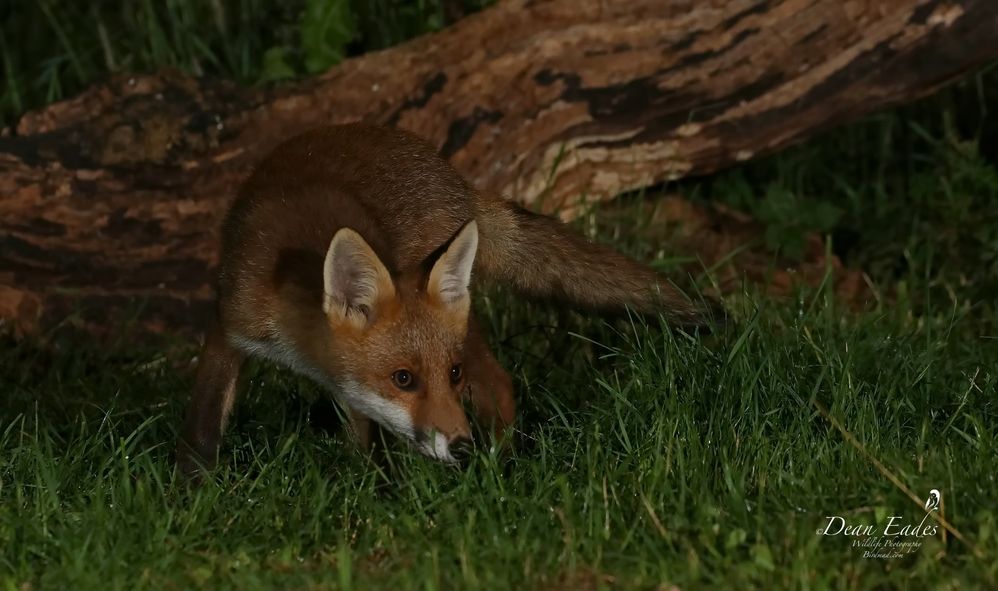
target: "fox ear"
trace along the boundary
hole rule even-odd
[[[463,227],[451,242],[446,250],[435,263],[430,273],[427,288],[428,293],[443,303],[449,305],[462,302],[467,303],[469,299],[469,287],[472,269],[478,245],[478,235],[477,224],[473,219]]]
[[[385,298],[394,296],[395,291],[391,276],[379,258],[363,238],[356,232],[348,228],[342,228],[334,235],[327,252],[324,264],[324,286],[323,309],[328,316],[339,316],[360,326],[364,326],[370,321],[379,301]]]

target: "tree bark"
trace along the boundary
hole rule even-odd
[[[680,177],[708,173],[779,149],[817,131],[929,93],[960,74],[998,56],[998,3],[988,0],[521,0],[504,2],[431,36],[347,61],[319,77],[271,90],[245,89],[220,81],[190,78],[174,72],[110,79],[69,100],[26,115],[0,138],[0,319],[22,332],[78,309],[88,327],[115,327],[122,304],[144,301],[141,325],[154,329],[187,328],[206,311],[220,220],[237,185],[255,161],[280,140],[314,125],[364,120],[405,127],[429,139],[472,183],[542,209],[571,215],[573,205]]]

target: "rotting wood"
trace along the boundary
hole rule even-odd
[[[282,138],[314,125],[361,120],[401,126],[429,138],[474,184],[546,210],[572,215],[574,205],[684,176],[703,174],[775,151],[818,131],[929,93],[960,74],[998,56],[998,4],[990,0],[712,0],[523,0],[503,2],[433,35],[344,62],[323,75],[273,90],[244,89],[225,82],[193,79],[174,72],[110,79],[75,98],[26,115],[0,138],[0,317],[26,331],[81,308],[88,328],[113,328],[123,304],[144,301],[143,326],[160,331],[187,328],[206,311],[219,222],[233,191],[255,161]]]

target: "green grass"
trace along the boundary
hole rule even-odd
[[[262,364],[253,370],[225,444],[221,470],[205,488],[189,493],[172,476],[171,450],[191,377],[173,368],[194,351],[103,351],[90,347],[46,355],[26,345],[6,348],[0,360],[6,398],[0,450],[0,577],[11,589],[26,581],[42,588],[164,587],[263,588],[575,588],[584,582],[618,588],[725,587],[881,588],[891,586],[967,588],[995,583],[998,548],[994,470],[998,416],[997,341],[949,306],[913,320],[904,303],[854,316],[843,313],[827,293],[812,290],[790,305],[744,294],[737,312],[743,321],[729,332],[703,339],[627,322],[611,325],[562,316],[559,329],[551,312],[499,296],[482,301],[504,365],[516,374],[521,408],[517,441],[509,458],[481,452],[465,471],[450,469],[393,446],[384,472],[353,450],[342,430],[326,431],[327,414],[313,384]],[[944,492],[946,518],[976,546],[981,558],[952,537],[930,536],[912,557],[890,561],[862,558],[846,538],[815,535],[828,514],[882,526],[892,514],[917,523],[924,513],[817,411],[816,400],[921,498],[934,488]]]
[[[713,588],[994,588],[998,582],[998,485],[994,476],[998,429],[998,127],[994,113],[998,77],[992,68],[929,100],[873,117],[773,157],[718,175],[667,186],[703,202],[721,202],[748,212],[767,225],[762,247],[793,260],[806,232],[819,232],[848,265],[865,270],[880,299],[863,312],[846,309],[824,285],[803,289],[792,300],[771,300],[751,285],[725,299],[737,322],[719,335],[689,336],[661,326],[601,321],[517,300],[502,292],[480,295],[477,302],[501,362],[515,377],[520,408],[515,444],[507,457],[481,451],[466,470],[450,469],[392,445],[385,468],[355,451],[315,384],[265,364],[253,364],[225,442],[220,468],[203,488],[190,492],[172,476],[172,448],[191,386],[192,342],[96,344],[54,333],[33,341],[0,341],[0,588],[375,588],[466,589]],[[357,52],[398,42],[441,25],[441,2],[273,3],[256,0],[137,2],[74,3],[46,0],[0,7],[4,76],[0,113],[8,124],[23,110],[69,95],[112,70],[139,71],[166,65],[255,84],[300,74]],[[945,517],[970,545],[942,532],[925,538],[916,553],[899,560],[868,559],[843,536],[818,536],[829,515],[883,527],[893,514],[916,524],[925,513],[891,478],[922,498],[933,488],[943,493]],[[669,250],[669,242],[649,244],[630,232],[641,220],[618,215],[596,219],[596,231],[638,257]]]
[[[196,75],[221,76],[247,84],[272,82],[325,70],[350,55],[387,47],[444,26],[444,0],[152,0],[104,0],[100,2],[81,2],[74,0],[18,0],[0,5],[0,81],[0,126],[11,124],[24,112],[70,96],[113,72],[148,72],[168,65]],[[452,0],[467,13],[480,9],[492,0]]]

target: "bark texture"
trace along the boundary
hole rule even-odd
[[[0,320],[20,331],[33,330],[41,318],[53,319],[79,308],[88,327],[112,328],[122,304],[144,301],[143,326],[153,329],[184,328],[203,315],[210,293],[210,270],[215,261],[218,225],[233,191],[255,161],[281,139],[315,125],[363,120],[401,126],[429,138],[471,182],[547,211],[571,212],[574,204],[689,175],[705,174],[779,149],[814,132],[923,95],[972,68],[998,56],[998,2],[984,0],[512,0],[465,19],[439,33],[346,62],[319,77],[273,90],[243,89],[224,82],[190,78],[174,72],[111,79],[72,99],[26,115],[0,138]]]

